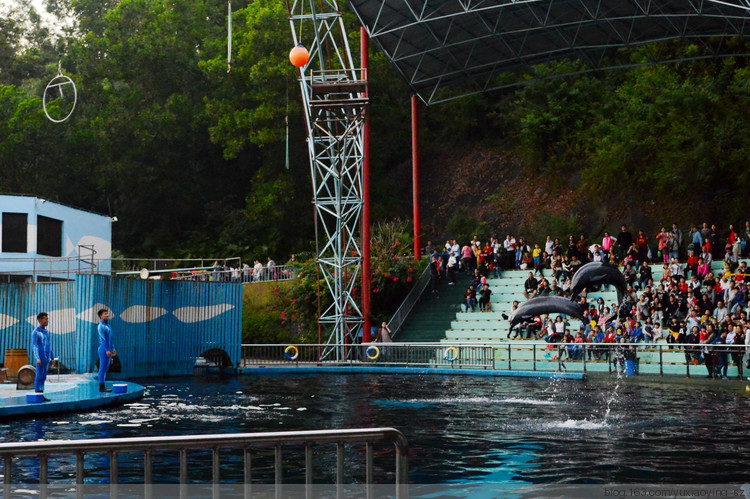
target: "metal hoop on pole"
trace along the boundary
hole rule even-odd
[[[77,89],[75,84],[71,78],[62,74],[61,67],[61,63],[59,60],[58,65],[58,73],[48,84],[45,89],[43,96],[43,109],[48,119],[55,123],[60,123],[65,121],[72,115],[77,103]],[[56,119],[51,116],[50,115],[47,108],[48,97],[48,93],[55,89],[59,91],[59,97],[64,98],[63,87],[67,85],[72,86],[73,92],[73,103],[71,109],[65,117],[61,119]]]

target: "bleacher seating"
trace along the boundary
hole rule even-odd
[[[521,303],[527,299],[523,295],[524,283],[528,277],[529,270],[512,270],[504,272],[501,278],[489,278],[488,283],[492,291],[490,312],[480,312],[478,306],[475,312],[467,311],[462,305],[462,311],[457,312],[455,320],[451,321],[451,326],[445,333],[445,341],[449,343],[457,341],[475,341],[482,342],[507,340],[509,326],[509,322],[502,317],[502,313],[509,314],[514,300]],[[601,296],[609,307],[618,300],[615,288],[611,288],[589,293],[589,299],[597,300]],[[652,273],[654,282],[658,283],[661,279],[663,270],[660,264],[652,264]],[[579,320],[568,320],[568,330],[575,334],[581,325]],[[717,276],[723,272],[723,261],[712,262],[711,268]],[[456,285],[466,287],[466,281],[462,278]],[[549,270],[544,275],[551,281]],[[558,314],[551,314],[550,318],[555,319]]]
[[[462,362],[487,362],[483,352],[467,350],[466,343],[507,343],[509,323],[501,314],[509,314],[513,301],[524,302],[523,285],[528,276],[528,270],[505,271],[501,278],[488,278],[493,294],[491,299],[492,311],[485,312],[466,312],[462,304],[462,297],[468,285],[468,276],[458,273],[455,287],[442,281],[439,294],[425,293],[399,334],[394,341],[423,342],[439,341],[446,348],[458,345]],[[519,346],[517,337],[506,349],[495,346],[493,365],[502,369],[555,371],[560,369],[583,372],[608,372],[615,368],[606,357],[600,359],[588,357],[588,362],[566,360],[562,363],[558,362],[558,347],[534,341],[523,342],[529,347]],[[686,365],[684,351],[679,349],[668,349],[666,343],[659,342],[663,346],[642,344],[638,348],[638,356],[641,373],[692,375],[705,376],[705,365]],[[608,307],[618,299],[614,288],[589,293],[589,298],[603,298]],[[662,276],[662,265],[655,264],[651,266],[654,281],[658,283]],[[574,335],[581,325],[579,319],[567,320],[569,331]],[[723,273],[723,262],[719,261],[712,264],[712,269],[717,278]],[[428,360],[441,366],[445,363],[440,349],[436,359]],[[732,364],[729,368],[729,377],[735,377],[738,371]],[[550,314],[550,318],[555,319],[558,314]],[[545,272],[548,281],[550,272]]]

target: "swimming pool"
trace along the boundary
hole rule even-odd
[[[268,431],[389,426],[402,430],[410,444],[409,480],[413,483],[495,483],[512,490],[527,485],[600,483],[733,483],[750,481],[750,452],[745,431],[750,421],[750,398],[737,391],[733,382],[683,382],[668,385],[658,378],[636,380],[602,376],[585,382],[529,379],[376,374],[358,375],[268,374],[237,377],[196,377],[138,380],[148,389],[143,400],[116,409],[11,422],[0,425],[2,441]],[[120,461],[121,482],[139,482],[142,478],[135,459]],[[176,483],[176,473],[169,459],[155,467],[155,481]],[[106,474],[107,465],[105,457],[87,464],[90,482],[95,483]],[[67,465],[56,468],[50,463],[51,477],[66,477],[74,471]],[[222,472],[223,481],[241,481],[241,470]],[[292,471],[285,475],[291,482],[302,478]],[[323,460],[319,468],[325,470],[329,463]],[[34,476],[30,470],[17,478]]]

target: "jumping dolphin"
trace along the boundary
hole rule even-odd
[[[583,320],[582,311],[579,305],[565,298],[557,296],[541,296],[530,299],[519,306],[511,315],[509,319],[511,329],[518,324],[529,320],[534,317],[549,313],[559,313],[571,316]]]
[[[604,284],[608,284],[612,285],[616,288],[618,297],[618,305],[621,304],[627,288],[625,278],[617,266],[603,262],[590,262],[579,269],[572,278],[570,299],[575,301],[584,289],[591,289],[598,288]]]

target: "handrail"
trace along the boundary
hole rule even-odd
[[[264,266],[257,272],[253,267],[216,271],[211,267],[207,267],[187,269],[175,269],[153,272],[169,273],[178,274],[172,277],[172,280],[210,281],[215,282],[230,282],[246,284],[265,282],[290,280],[295,279],[297,275],[295,267],[291,265],[278,265],[270,267]],[[123,273],[122,272],[117,275],[122,275],[135,274],[135,272]]]
[[[577,345],[602,346],[631,345],[641,347],[653,347],[657,346],[672,347],[709,347],[713,348],[722,347],[741,349],[747,348],[750,349],[750,345],[717,344],[695,343],[668,343],[664,341],[651,342],[621,343],[564,343],[560,342],[552,343],[541,340],[458,340],[454,341],[448,340],[428,342],[406,342],[384,343],[374,342],[362,344],[341,344],[347,346],[356,346],[381,345],[389,347],[400,346],[507,346],[508,344],[522,346],[527,346],[532,344],[550,346],[548,345],[558,346],[562,345],[569,346]],[[286,347],[291,345],[302,346],[320,346],[329,344],[271,343],[243,343],[242,347],[249,346],[281,346]],[[331,343],[330,346],[338,346]]]
[[[39,460],[39,484],[47,484],[47,467],[49,458],[61,455],[76,455],[76,484],[84,484],[84,469],[83,462],[86,454],[108,454],[110,458],[109,479],[111,484],[118,484],[117,454],[128,452],[144,452],[144,484],[150,484],[153,471],[151,453],[158,450],[180,450],[180,482],[184,484],[188,475],[187,450],[212,450],[212,483],[219,483],[221,463],[219,453],[220,449],[244,449],[245,484],[249,482],[251,472],[250,447],[275,447],[274,474],[277,485],[282,483],[282,445],[302,445],[307,455],[312,444],[333,443],[337,445],[336,460],[336,479],[339,484],[343,479],[343,444],[366,443],[366,484],[373,484],[373,441],[393,443],[396,451],[395,485],[404,485],[408,484],[408,459],[409,445],[404,435],[394,427],[375,428],[224,434],[94,439],[0,443],[0,456],[4,464],[4,497],[10,497],[12,478],[13,458],[20,456],[36,456]],[[305,459],[306,483],[312,483],[312,462]],[[404,487],[397,487],[397,495],[402,495]]]
[[[630,357],[643,356],[636,359],[644,372],[665,375],[665,365],[676,375],[683,365],[686,376],[691,376],[691,365],[694,370],[701,355],[744,354],[750,347],[745,345],[668,343],[664,342],[614,343],[548,343],[544,341],[519,340],[513,341],[454,341],[444,340],[440,342],[411,342],[352,344],[243,344],[240,367],[268,366],[289,367],[352,367],[388,367],[453,368],[486,370],[557,371],[563,370],[583,372],[616,370]],[[320,353],[326,348],[335,348],[344,353],[343,359],[324,359]],[[626,353],[632,345],[634,351]],[[718,370],[711,367],[715,374]]]
[[[426,288],[430,280],[430,268],[428,264],[418,279],[399,307],[389,321],[388,326],[391,332],[391,338],[396,335],[416,304]]]
[[[215,261],[222,262],[224,267],[231,262],[238,267],[242,267],[242,261],[240,257],[217,258],[193,258],[171,259],[145,258],[97,258],[86,255],[77,255],[64,257],[34,257],[0,258],[0,280],[7,276],[9,283],[11,276],[32,277],[35,282],[40,278],[46,278],[60,280],[72,280],[76,274],[95,274],[118,275],[122,273],[140,273],[141,269],[145,267],[151,272],[178,271],[182,269],[177,264],[190,268],[197,267],[205,267]],[[166,264],[176,265],[168,269],[156,269]],[[101,270],[108,262],[110,270],[105,271]],[[93,254],[97,252],[92,248]]]

